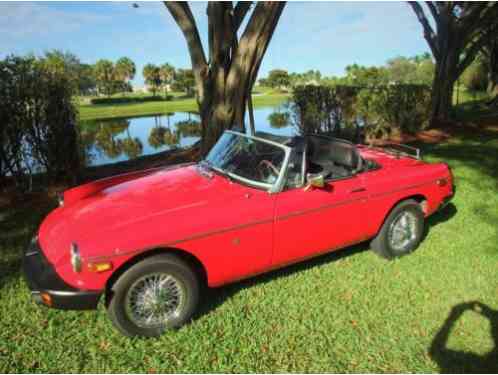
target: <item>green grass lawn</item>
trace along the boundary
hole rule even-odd
[[[0,372],[334,372],[425,372],[450,371],[498,372],[498,359],[485,355],[498,345],[498,133],[473,132],[436,146],[424,146],[426,159],[432,161],[442,160],[450,164],[456,177],[457,193],[452,205],[428,220],[428,232],[419,249],[411,255],[391,262],[379,258],[369,251],[368,244],[359,245],[266,275],[207,292],[203,307],[192,323],[177,331],[170,332],[157,339],[131,339],[123,337],[114,330],[101,305],[97,312],[69,312],[46,309],[31,302],[28,290],[19,272],[20,254],[48,208],[44,205],[19,207],[0,222]],[[448,352],[437,348],[436,355],[430,355],[429,350],[438,332],[446,332],[449,328]],[[476,300],[493,310],[475,310],[461,304]],[[464,314],[446,319],[460,308]]]
[[[139,103],[105,105],[79,104],[80,120],[86,120],[110,118],[140,116],[159,114],[170,112],[177,112],[198,111],[198,107],[195,98],[179,98],[172,101],[163,101]],[[290,96],[286,94],[271,93],[260,95],[255,95],[253,101],[255,106],[270,106],[277,105],[286,101]]]

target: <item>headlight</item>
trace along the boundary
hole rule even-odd
[[[70,248],[71,262],[72,267],[73,271],[78,273],[81,272],[81,258],[78,246],[74,243],[72,243]]]
[[[63,192],[58,192],[56,193],[58,202],[60,207],[64,206],[64,196]]]

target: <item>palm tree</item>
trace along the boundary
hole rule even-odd
[[[162,80],[161,82],[160,68],[155,65],[151,64],[148,64],[144,66],[143,71],[143,76],[146,84],[152,89],[154,97],[156,94],[157,90],[161,85]]]
[[[175,75],[175,68],[171,65],[168,63],[164,63],[160,68],[160,78],[162,82],[164,90],[165,96],[166,98],[168,90],[168,86],[173,82]]]
[[[166,128],[162,126],[156,126],[158,127],[153,127],[150,132],[148,139],[149,144],[155,149],[157,149],[165,145],[165,140]]]
[[[116,79],[122,83],[122,87],[125,88],[134,77],[135,77],[136,71],[135,63],[131,59],[127,57],[122,57],[116,62],[115,67],[115,75]]]
[[[109,96],[112,94],[114,86],[115,78],[115,71],[113,63],[108,60],[102,59],[98,60],[94,66],[94,74],[99,92],[102,92]]]

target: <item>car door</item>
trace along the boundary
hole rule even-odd
[[[271,263],[275,266],[290,263],[338,248],[344,247],[366,239],[366,232],[364,228],[364,222],[367,193],[365,189],[363,176],[359,174],[348,178],[327,182],[324,188],[313,188],[306,190],[302,187],[287,190],[279,193],[276,199],[274,233],[274,255]]]

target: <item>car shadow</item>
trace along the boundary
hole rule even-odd
[[[202,293],[202,302],[192,320],[196,320],[201,317],[214,311],[228,299],[239,292],[257,285],[264,284],[282,278],[313,268],[313,267],[338,261],[338,260],[353,256],[369,249],[369,242],[367,241],[341,250],[335,251],[318,256],[309,260],[298,263],[238,282],[217,288],[213,288],[205,287]]]
[[[433,339],[429,352],[430,357],[438,364],[441,373],[498,373],[498,311],[492,309],[488,306],[480,302],[467,302],[454,306],[448,317],[441,328]],[[490,324],[494,347],[490,352],[484,355],[480,355],[465,351],[460,351],[447,348],[447,344],[453,328],[465,311],[473,311],[488,319]]]
[[[309,260],[298,263],[257,276],[238,282],[217,288],[212,288],[206,287],[202,290],[201,295],[202,302],[193,318],[194,321],[214,311],[228,299],[241,291],[256,285],[264,284],[281,278],[325,264],[332,263],[339,260],[356,255],[370,249],[370,241],[366,241],[359,244],[318,256]],[[449,203],[446,207],[429,217],[424,228],[423,241],[431,228],[449,220],[457,213],[456,207],[453,203]]]
[[[458,211],[455,205],[451,201],[443,208],[432,215],[426,219],[426,225],[424,226],[424,230],[421,241],[424,241],[432,228],[438,225],[448,221],[456,215]]]

